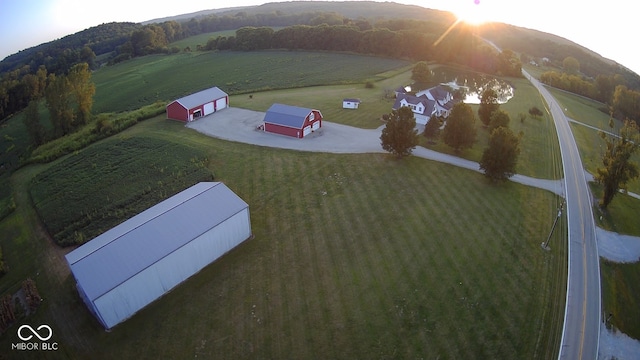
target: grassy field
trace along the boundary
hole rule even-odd
[[[599,131],[572,122],[570,125],[576,141],[585,170],[594,175],[597,168],[602,166],[602,155],[606,147],[605,142],[600,136]],[[581,110],[573,110],[569,116],[576,120],[605,130],[610,131],[607,124],[609,118],[603,114],[592,108],[588,107]],[[632,180],[628,185],[628,190],[635,193],[640,193],[640,179]],[[640,164],[640,152],[636,152],[631,158],[636,164]],[[561,104],[567,108],[569,112],[571,101],[561,102]],[[572,96],[565,94],[558,98],[560,102]],[[616,121],[616,128],[621,127],[621,123]],[[599,122],[593,120],[599,118]],[[578,105],[576,108],[581,109]]]
[[[35,213],[23,205],[0,226],[10,237],[1,244],[8,262],[27,255],[38,262],[22,269],[28,274],[38,272],[37,282],[46,301],[33,320],[51,323],[61,350],[51,357],[162,358],[384,358],[388,357],[513,358],[555,358],[562,327],[566,249],[564,220],[552,240],[553,252],[540,251],[540,242],[550,227],[559,198],[546,192],[510,183],[497,187],[489,184],[480,174],[415,158],[398,161],[384,154],[343,155],[317,154],[256,147],[208,138],[160,117],[136,125],[119,136],[137,141],[153,138],[206,151],[209,169],[250,204],[254,238],[109,333],[103,331],[79,300],[63,259],[41,249],[48,241],[35,228],[21,230]],[[14,174],[22,189],[41,171],[54,172],[66,165],[60,161],[46,166],[30,166]],[[4,336],[0,341],[4,349],[12,339]],[[18,198],[19,204],[28,206],[28,199]]]
[[[235,36],[235,30],[227,30],[225,31],[221,31],[201,34],[189,37],[169,44],[169,47],[177,47],[181,50],[185,49],[186,47],[190,47],[192,51],[196,50],[198,45],[205,46],[210,39],[214,39],[219,36],[226,37]]]
[[[264,52],[203,52],[183,53],[172,55],[152,55],[133,59],[116,65],[103,68],[93,74],[93,79],[96,85],[94,112],[113,112],[135,109],[159,100],[169,101],[212,86],[217,86],[229,94],[234,94],[276,89],[315,86],[319,85],[363,83],[369,80],[375,81],[381,78],[375,75],[409,65],[408,61],[357,55],[326,53],[286,51],[266,51]]]
[[[290,105],[320,109],[325,120],[366,129],[373,129],[385,124],[380,120],[383,114],[391,112],[395,99],[385,95],[391,93],[393,96],[393,90],[399,86],[411,82],[411,74],[410,67],[403,67],[377,75],[381,80],[372,83],[373,87],[366,87],[364,83],[349,85],[317,86],[297,89],[287,89],[264,92],[252,93],[250,97],[246,94],[231,96],[230,103],[234,106],[259,111],[265,111],[274,103],[284,103]],[[342,101],[346,98],[357,98],[361,100],[358,110],[342,108]]]
[[[607,107],[607,105],[593,100],[563,91],[558,89],[546,87],[564,108],[566,116],[573,119],[602,130],[615,132],[616,134],[622,126],[624,122],[617,120],[614,121],[614,130],[612,131],[609,126],[610,115],[602,111],[602,109]]]
[[[562,166],[560,162],[560,151],[553,121],[547,113],[539,119],[529,117],[522,123],[518,118],[518,113],[528,114],[528,109],[534,106],[543,109],[544,103],[536,89],[525,79],[515,78],[506,79],[514,87],[514,97],[499,107],[508,113],[511,119],[509,126],[515,134],[522,132],[521,151],[516,169],[517,173],[539,178],[552,179],[559,179],[562,175]],[[457,154],[448,146],[441,141],[434,145],[429,145],[423,139],[423,145],[434,150],[459,156],[478,162],[482,158],[482,153],[487,146],[489,137],[489,131],[483,127],[479,119],[476,119],[477,135],[477,141],[473,147]],[[476,115],[479,105],[471,105]]]
[[[30,188],[31,197],[41,219],[56,243],[65,246],[84,243],[138,213],[192,185],[202,181],[210,181],[213,177],[206,167],[207,159],[205,150],[150,138],[141,137],[134,139],[110,139],[67,158],[56,166],[36,176]]]

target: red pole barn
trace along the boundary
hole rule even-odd
[[[318,110],[280,104],[273,104],[267,111],[264,118],[264,131],[298,138],[302,138],[310,134],[322,126],[322,114]]]
[[[168,119],[176,120],[186,122],[192,121],[198,118],[203,117],[227,107],[229,103],[229,98],[227,94],[216,86],[208,89],[197,92],[173,101],[166,106],[166,113]]]

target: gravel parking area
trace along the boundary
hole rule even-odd
[[[342,153],[361,153],[384,152],[380,144],[380,137],[383,126],[374,130],[361,129],[334,123],[323,120],[321,128],[303,139],[299,139],[266,132],[256,129],[262,124],[265,113],[243,109],[230,107],[187,124],[186,126],[204,134],[221,139],[264,146],[304,151]]]

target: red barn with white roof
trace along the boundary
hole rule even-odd
[[[166,106],[166,113],[168,119],[176,120],[186,122],[192,121],[200,117],[203,117],[225,108],[229,106],[229,95],[217,87],[213,87],[181,98],[173,101]]]

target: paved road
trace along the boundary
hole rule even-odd
[[[559,359],[596,359],[598,354],[601,314],[600,272],[594,218],[593,219],[591,198],[582,163],[568,120],[557,102],[539,82],[523,71],[524,75],[536,86],[549,106],[557,130],[562,156],[565,179],[566,205],[569,231],[568,236],[568,279],[565,315]]]

